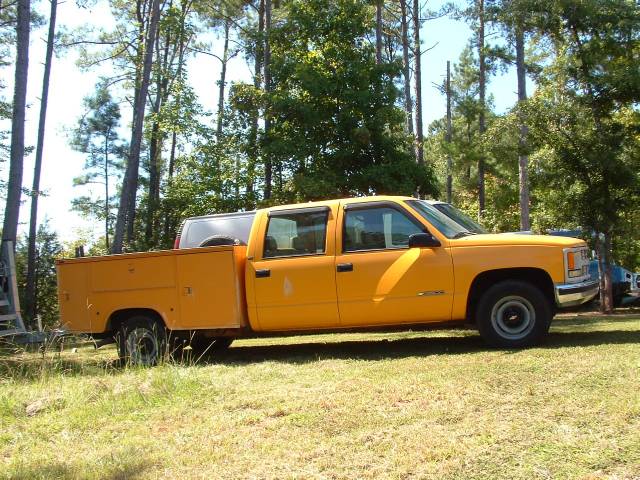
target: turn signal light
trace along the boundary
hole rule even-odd
[[[575,270],[575,252],[568,252],[567,255],[567,263],[568,269],[569,271],[574,270]]]

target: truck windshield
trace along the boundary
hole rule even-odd
[[[449,203],[437,203],[431,205],[460,225],[466,228],[468,231],[479,234],[486,234],[487,232],[482,226],[467,215]]]
[[[463,236],[475,234],[475,232],[472,232],[432,206],[425,201],[421,200],[407,200],[406,203],[417,211],[421,216],[448,238],[459,238]]]

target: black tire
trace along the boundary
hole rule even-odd
[[[163,324],[156,320],[143,315],[137,315],[130,318],[121,325],[119,336],[118,347],[120,359],[127,365],[136,366],[143,366],[147,367],[156,365],[163,359],[166,352],[167,338],[166,330]]]
[[[535,286],[527,282],[515,280],[508,280],[497,283],[489,288],[482,296],[478,304],[476,312],[476,321],[480,334],[489,345],[504,348],[522,348],[536,344],[548,331],[553,317],[552,309],[550,303],[543,293]]]
[[[200,247],[219,246],[225,246],[244,245],[244,242],[236,238],[231,237],[223,235],[215,235],[206,239],[201,242]]]

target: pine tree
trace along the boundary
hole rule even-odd
[[[39,192],[46,123],[46,116],[48,101],[49,85],[56,27],[56,21],[58,0],[50,0],[50,13],[46,52],[41,96],[40,101],[40,110],[36,154],[33,177],[30,216],[27,276],[25,311],[27,318],[33,318],[35,314],[34,310],[35,298],[35,275],[36,249],[35,240],[37,223]]]
[[[7,196],[2,234],[2,243],[9,241],[16,243],[22,187],[23,164],[25,149],[24,143],[27,83],[29,59],[30,10],[30,0],[18,0],[17,5],[16,36],[16,54],[13,103],[9,177],[7,188]]]
[[[87,185],[96,184],[101,185],[104,190],[104,194],[97,197],[83,196],[74,199],[73,208],[88,216],[100,219],[104,222],[104,234],[106,250],[110,249],[110,234],[112,230],[115,193],[115,184],[122,171],[125,154],[125,148],[119,138],[118,131],[121,116],[119,106],[112,98],[106,85],[103,81],[97,85],[95,95],[85,98],[84,104],[89,113],[80,119],[72,137],[72,148],[87,155],[84,175],[74,178],[74,185]]]

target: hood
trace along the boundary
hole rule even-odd
[[[562,247],[564,248],[582,246],[586,244],[583,240],[576,238],[545,235],[503,234],[477,234],[455,239],[450,239],[450,247],[484,246],[503,245],[516,245],[547,246]]]

